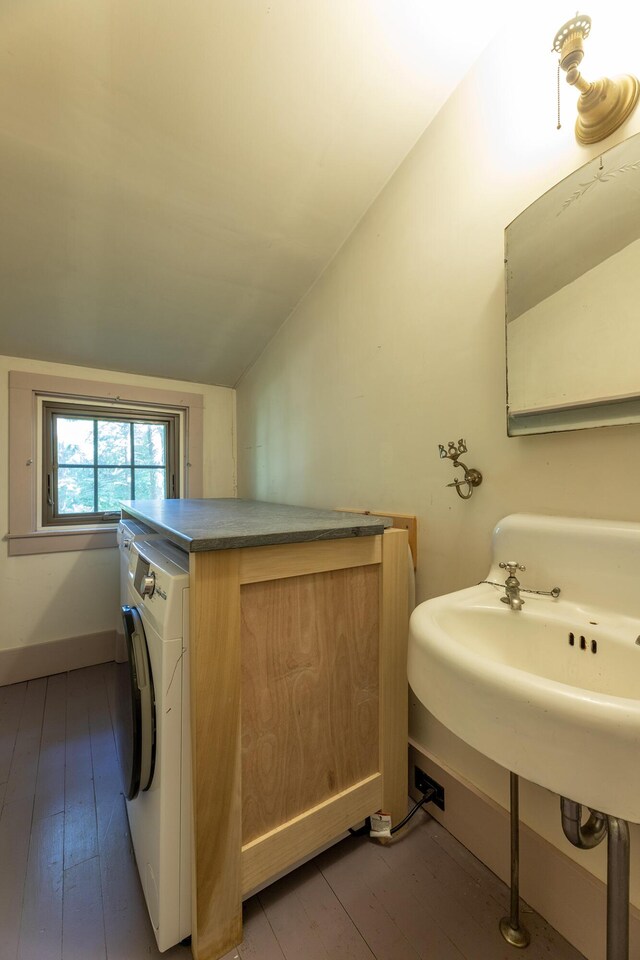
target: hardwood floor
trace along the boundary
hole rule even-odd
[[[139,960],[163,957],[173,960],[189,960],[190,952],[179,945],[160,955],[149,923],[130,843],[124,800],[120,791],[108,697],[110,665],[102,665],[0,689],[0,960]],[[247,901],[244,911],[245,939],[225,960],[480,960],[515,960],[514,951],[500,937],[496,922],[507,910],[508,889],[426,813],[419,813],[400,838],[388,846],[375,845],[364,838],[350,837]],[[581,956],[534,912],[525,910],[524,919],[533,936],[527,960],[580,960]]]

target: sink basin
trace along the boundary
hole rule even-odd
[[[423,705],[458,737],[508,769],[559,794],[623,819],[640,823],[640,763],[640,636],[640,524],[515,515],[500,522],[493,534],[494,561],[487,579],[504,582],[505,573],[498,568],[499,560],[517,560],[528,568],[519,577],[523,586],[548,590],[557,585],[563,590],[558,600],[522,593],[524,607],[518,612],[500,601],[505,589],[484,583],[418,605],[411,618],[408,667],[411,686]]]

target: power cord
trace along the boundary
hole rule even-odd
[[[436,788],[430,787],[423,795],[420,800],[416,802],[414,806],[399,824],[392,827],[390,831],[392,835],[406,825],[415,814],[424,804],[432,801],[435,797],[437,793]]]
[[[423,805],[432,801],[438,793],[434,787],[430,787],[415,804],[405,817],[396,825],[390,828],[391,835],[402,829]],[[371,830],[371,820],[368,816],[363,825],[358,828],[349,828],[349,834],[356,836],[362,836],[369,835]]]

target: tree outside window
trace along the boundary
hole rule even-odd
[[[177,496],[176,471],[178,444],[178,416],[171,414],[156,415],[133,411],[105,410],[69,404],[44,403],[44,451],[43,516],[48,524],[85,523],[96,520],[112,520],[120,511],[120,501],[134,499],[154,500]]]

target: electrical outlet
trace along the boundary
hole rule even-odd
[[[444,787],[428,775],[416,765],[415,770],[415,785],[416,789],[423,793],[427,792],[430,788],[434,788],[436,793],[431,802],[433,802],[437,807],[443,811],[445,810],[445,792]]]

